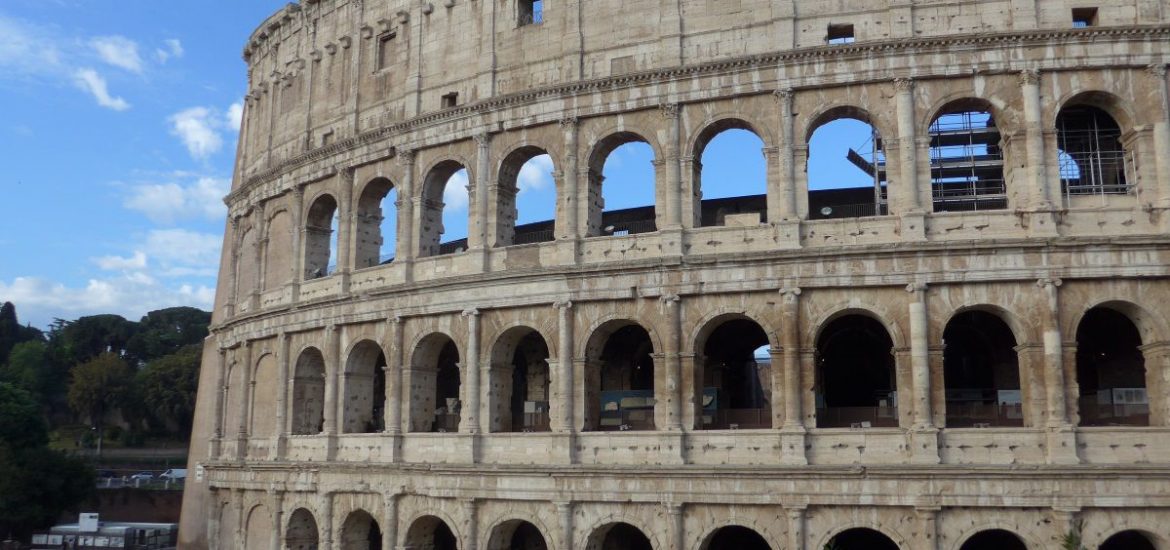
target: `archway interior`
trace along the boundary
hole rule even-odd
[[[498,192],[497,237],[496,246],[508,246],[553,241],[555,237],[555,224],[557,196],[553,173],[555,169],[551,156],[543,149],[530,146],[521,148],[508,155],[500,167]]]
[[[317,524],[311,512],[302,508],[295,511],[290,517],[285,539],[285,543],[288,550],[317,550],[319,543],[319,532]]]
[[[815,361],[817,368],[817,389],[816,393],[817,427],[824,428],[852,427],[856,428],[879,427],[893,427],[898,425],[897,396],[892,340],[883,325],[871,317],[851,313],[834,320],[823,329],[817,340]]]
[[[251,306],[251,296],[258,290],[259,268],[252,259],[252,255],[258,245],[258,231],[247,228],[240,239],[238,254],[235,269],[235,303],[242,308],[247,308]]]
[[[758,324],[749,319],[740,318],[724,321],[709,334],[703,347],[701,408],[702,429],[771,429],[771,367],[769,341],[766,333]]]
[[[656,231],[656,174],[653,149],[645,139],[633,133],[623,132],[609,136],[598,143],[589,163],[588,192],[588,214],[585,227],[587,236],[622,236]]]
[[[321,433],[323,429],[324,418],[325,364],[324,358],[320,351],[313,347],[304,351],[298,359],[294,373],[291,435],[311,435]]]
[[[461,404],[460,399],[460,389],[459,354],[454,342],[449,340],[443,347],[438,357],[435,390],[435,412],[434,431],[441,432],[454,432],[459,430]]]
[[[380,178],[368,183],[358,202],[355,223],[355,267],[359,269],[390,263],[394,258],[396,251],[397,217],[397,190],[390,181],[384,178]]]
[[[1076,196],[1118,194],[1127,194],[1131,191],[1126,176],[1126,153],[1121,141],[1121,130],[1115,119],[1103,110],[1091,105],[1079,104],[1066,107],[1060,111],[1056,121],[1062,191],[1067,201]]]
[[[385,369],[387,365],[386,358],[380,346],[374,342],[366,341],[357,345],[351,353],[346,367],[343,428],[343,433],[376,433],[384,430],[385,390],[386,386]]]
[[[550,383],[548,347],[540,334],[535,331],[529,331],[518,343],[511,359],[511,387],[507,397],[510,414],[509,432],[550,432],[549,419]]]
[[[539,529],[531,523],[520,520],[512,520],[499,525],[494,529],[489,541],[487,550],[548,550],[547,544]]]
[[[835,550],[899,550],[897,544],[884,534],[875,530],[864,528],[853,528],[845,531],[833,537],[829,547]]]
[[[997,529],[979,532],[970,538],[961,546],[960,550],[1028,550],[1023,541],[1017,536],[1009,531]]]
[[[1022,396],[1015,337],[1008,325],[996,315],[982,311],[967,311],[953,317],[944,330],[944,373],[946,397],[946,427],[958,427],[1023,426]]]
[[[413,352],[404,387],[410,388],[408,429],[412,432],[458,432],[460,421],[460,373],[458,348],[450,337],[441,333],[433,333],[422,339]]]
[[[341,550],[382,550],[382,533],[378,524],[374,518],[367,513],[359,510],[351,513],[346,520],[342,527],[341,540],[342,538]]]
[[[465,167],[454,161],[445,161],[435,166],[425,178],[420,208],[419,247],[418,257],[427,257],[451,254],[467,250],[470,214],[469,176]]]
[[[641,530],[627,523],[618,523],[602,528],[603,533],[600,537],[600,547],[595,542],[589,546],[589,550],[652,550],[652,546],[647,536]],[[595,537],[602,533],[595,533]]]
[[[882,139],[874,126],[870,124],[868,115],[860,110],[847,108],[833,111],[822,116],[814,131],[810,133],[807,170],[809,220],[875,216],[888,214],[887,197],[888,173]]]
[[[434,550],[457,550],[457,539],[447,524],[436,516],[425,516],[415,521],[407,532],[406,543],[407,548]]]
[[[308,211],[305,228],[305,263],[304,267],[306,280],[316,279],[331,274],[336,267],[337,239],[339,221],[337,215],[337,201],[329,195],[323,195],[315,200]]]
[[[705,130],[698,143],[692,177],[694,182],[695,204],[699,205],[695,226],[752,226],[767,222],[767,203],[766,188],[767,168],[766,159],[763,152],[765,144],[744,122],[732,119],[717,124]]]
[[[728,526],[719,529],[713,534],[709,542],[702,550],[771,550],[770,546],[764,538],[754,530],[740,526]]]
[[[948,106],[932,123],[929,130],[933,208],[935,212],[996,210],[1007,208],[1007,200],[1001,139],[994,117],[984,102],[962,101]]]
[[[654,373],[653,347],[647,330],[635,324],[630,324],[615,330],[607,339],[599,359],[598,381],[600,404],[599,429],[605,431],[654,430],[654,390],[655,386]]]
[[[1116,534],[1108,538],[1099,548],[1099,550],[1156,550],[1156,547],[1146,535],[1138,531],[1128,530]]]
[[[1142,343],[1140,332],[1128,316],[1108,307],[1097,307],[1086,313],[1077,330],[1077,380],[1080,390],[1079,408],[1081,425],[1088,426],[1130,425],[1145,426],[1149,424],[1149,408],[1144,357],[1140,347]]]

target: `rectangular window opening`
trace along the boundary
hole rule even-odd
[[[831,24],[828,26],[827,41],[828,44],[849,44],[855,42],[854,24]]]
[[[452,92],[446,94],[442,96],[442,108],[452,108],[458,105],[458,92]]]
[[[543,6],[544,0],[519,0],[519,26],[533,25],[543,23]]]
[[[390,51],[394,40],[396,37],[396,32],[389,32],[378,36],[377,62],[377,66],[379,70],[387,68],[392,60]]]
[[[1072,9],[1073,28],[1084,28],[1096,26],[1098,21],[1098,7],[1089,7],[1087,8],[1076,8]]]

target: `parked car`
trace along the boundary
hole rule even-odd
[[[153,473],[144,471],[136,473],[128,477],[128,480],[132,482],[137,481],[149,482],[154,480],[154,476]]]
[[[187,477],[187,469],[170,469],[160,474],[159,479],[163,480],[182,481]]]

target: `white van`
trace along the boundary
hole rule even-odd
[[[183,481],[187,476],[187,469],[169,469],[160,475],[158,479],[166,480],[179,481]]]

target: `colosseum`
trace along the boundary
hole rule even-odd
[[[489,550],[1170,549],[1170,0],[300,0],[261,23],[244,48],[249,83],[211,333],[205,345],[181,534],[183,548]],[[717,135],[747,131],[761,142],[766,184],[735,196],[704,199],[703,153]],[[870,149],[837,159],[871,182],[858,187],[827,186],[808,170],[814,132],[845,118],[871,127]],[[607,158],[631,142],[653,152],[648,207],[607,210],[603,194]],[[518,177],[525,163],[543,154],[553,164],[555,206],[520,217]],[[451,185],[467,185],[467,238],[450,239],[442,217]]]

